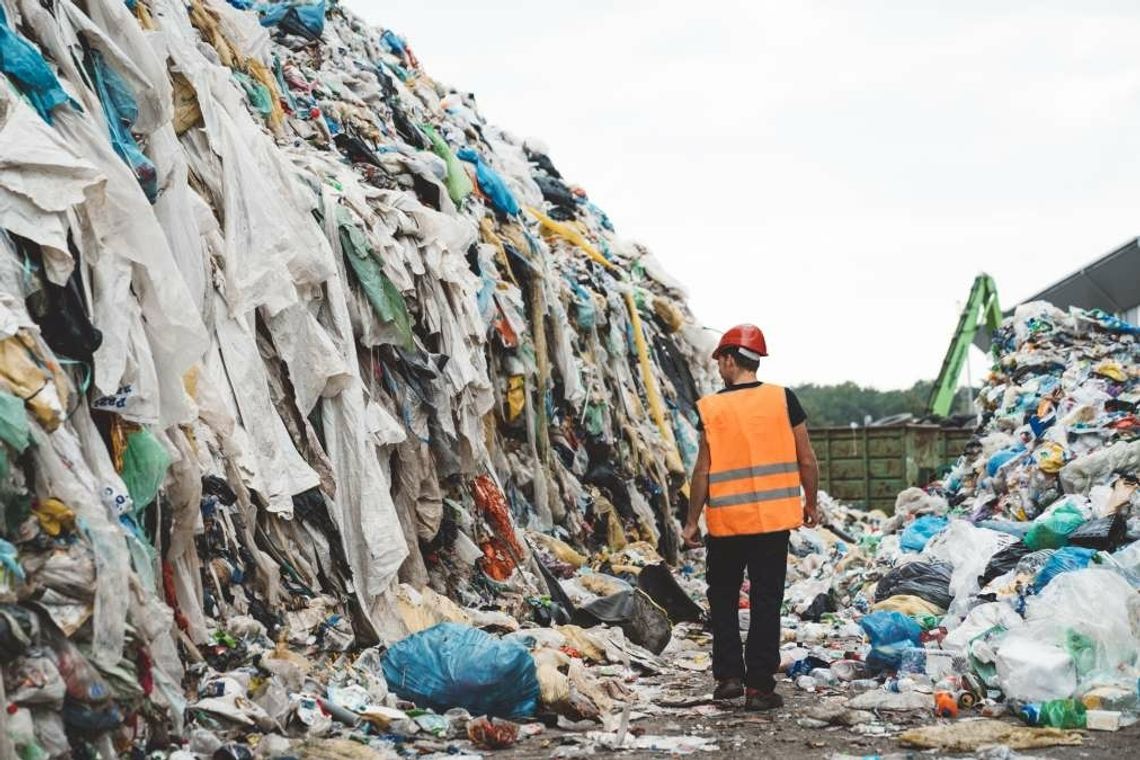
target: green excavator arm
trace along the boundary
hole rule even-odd
[[[991,331],[1000,327],[1002,316],[995,282],[989,275],[982,273],[976,277],[931,394],[929,408],[931,414],[942,417],[947,416],[951,410],[958,386],[958,382],[969,348],[982,324]]]

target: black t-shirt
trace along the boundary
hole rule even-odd
[[[807,416],[794,392],[790,389],[785,389],[786,395],[786,403],[789,414],[790,423],[793,428],[807,421]],[[721,394],[738,390],[759,387],[763,384],[761,381],[756,381],[727,387],[717,392]],[[698,430],[703,430],[703,421],[698,423]]]

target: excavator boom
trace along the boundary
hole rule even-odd
[[[950,413],[957,390],[958,382],[969,348],[981,324],[991,331],[999,328],[1002,318],[995,282],[989,275],[982,273],[976,277],[936,381],[930,399],[929,410],[933,415],[944,417]]]

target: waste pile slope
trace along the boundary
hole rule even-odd
[[[821,724],[843,722],[865,732],[890,731],[869,710],[917,710],[952,717],[978,711],[991,718],[1006,715],[1052,729],[1117,729],[1134,721],[1140,708],[1140,514],[1140,418],[1140,328],[1100,311],[1060,310],[1041,302],[1021,305],[995,335],[995,367],[978,396],[982,421],[974,438],[944,481],[900,493],[893,516],[856,512],[824,498],[827,530],[797,532],[787,598],[785,667],[799,688],[829,694],[837,701],[804,720]],[[973,751],[962,732],[905,732],[900,739],[913,746]],[[1079,743],[1080,736],[1043,734],[1052,743]]]
[[[508,612],[503,618],[566,622],[559,584],[536,560],[638,545],[676,559],[678,490],[696,453],[693,400],[708,387],[707,344],[675,284],[644,247],[620,238],[605,213],[559,173],[543,149],[485,121],[471,96],[432,80],[401,36],[367,26],[334,2],[222,0],[0,0],[0,467],[4,507],[0,647],[14,732],[27,725],[52,757],[78,744],[146,748],[183,735],[188,693],[200,712],[253,722],[280,718],[237,707],[273,669],[302,693],[291,650],[309,653],[396,642],[418,628],[414,613],[423,603]],[[311,704],[276,692],[260,704],[311,718]],[[277,663],[201,687],[214,675],[272,655]]]

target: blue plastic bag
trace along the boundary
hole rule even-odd
[[[480,189],[490,200],[496,210],[510,216],[519,215],[521,208],[504,181],[485,161],[477,152],[470,148],[466,147],[459,150],[456,155],[459,159],[475,165],[477,181]]]
[[[252,8],[260,14],[260,24],[264,27],[276,26],[286,32],[314,40],[320,39],[325,25],[326,0],[288,0],[277,2],[250,4],[242,0],[230,0],[230,4],[243,9]]]
[[[2,6],[0,6],[0,69],[27,98],[40,116],[48,123],[52,123],[51,111],[56,107],[72,102],[39,50],[10,27]]]
[[[130,168],[150,202],[154,204],[158,195],[157,169],[151,160],[143,153],[131,132],[131,128],[138,117],[138,106],[127,84],[114,68],[107,64],[101,53],[91,49],[87,65],[95,84],[97,94],[104,109],[114,150]]]
[[[466,709],[473,715],[488,715],[507,718],[521,718],[533,715],[537,708],[539,694],[536,667],[530,652],[518,642],[501,640],[476,628],[456,623],[442,623],[403,639],[389,648],[382,660],[383,673],[389,686],[399,697],[415,702],[417,706],[442,712],[457,707]]]
[[[923,630],[918,623],[905,614],[895,611],[883,611],[869,614],[862,619],[859,624],[870,640],[872,649],[866,660],[868,667],[874,672],[886,670],[896,670],[900,667],[904,653],[909,649],[920,646],[920,637]]]
[[[1002,467],[1017,457],[1024,453],[1026,449],[1024,445],[1019,444],[1012,447],[998,451],[989,458],[987,462],[986,469],[987,474],[991,477],[995,476]]]
[[[904,551],[913,552],[921,552],[929,540],[944,529],[948,523],[948,518],[928,515],[918,518],[905,529],[900,540],[900,546]]]
[[[1087,567],[1097,553],[1095,549],[1073,546],[1066,546],[1053,553],[1037,573],[1034,582],[1034,591],[1038,593],[1052,580],[1059,575],[1064,573],[1082,569]]]

